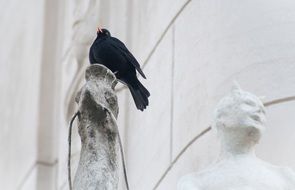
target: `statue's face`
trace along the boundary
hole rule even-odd
[[[226,127],[253,127],[257,129],[261,132],[265,127],[265,112],[264,107],[261,101],[254,95],[247,92],[242,91],[238,91],[234,92],[233,91],[231,95],[224,98],[219,103],[215,112],[215,127],[218,129]]]

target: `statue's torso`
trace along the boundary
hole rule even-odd
[[[180,185],[180,190],[295,190],[295,174],[285,168],[276,167],[266,163],[258,159],[242,160],[234,159],[232,160],[225,160],[213,165],[200,173],[188,175],[189,176],[184,177]]]

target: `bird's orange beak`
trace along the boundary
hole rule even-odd
[[[104,31],[100,30],[102,29],[98,27],[97,30],[97,32],[102,33]]]

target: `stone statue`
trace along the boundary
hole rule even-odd
[[[118,163],[117,159],[118,147],[118,130],[115,122],[118,114],[118,107],[117,98],[114,91],[114,88],[117,82],[114,74],[108,69],[102,65],[94,64],[87,68],[86,73],[86,83],[77,95],[76,100],[79,105],[79,133],[82,145],[79,163],[73,185],[73,190],[114,190],[118,188]]]
[[[265,127],[265,112],[263,104],[256,96],[248,92],[243,91],[239,87],[235,87],[230,94],[222,99],[217,106],[215,111],[214,122],[212,128],[216,130],[221,142],[221,150],[220,157],[217,162],[206,169],[196,173],[189,174],[181,178],[178,184],[178,190],[295,190],[295,173],[290,169],[272,165],[256,157],[254,148],[260,139]]]

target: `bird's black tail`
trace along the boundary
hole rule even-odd
[[[133,84],[128,84],[128,86],[129,88],[135,103],[137,108],[138,109],[142,111],[149,105],[149,101],[148,98],[150,95],[149,91],[141,84],[139,80],[135,79],[137,80],[132,83]]]

